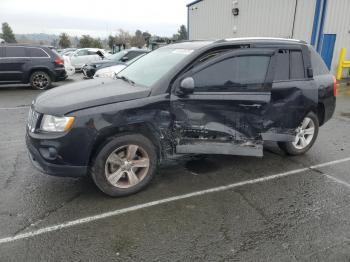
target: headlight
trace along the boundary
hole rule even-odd
[[[58,117],[50,115],[44,115],[41,122],[41,127],[39,128],[43,131],[50,132],[65,132],[71,129],[72,126],[74,122],[74,117]]]
[[[109,71],[99,72],[97,71],[94,76],[94,78],[113,78],[111,79],[115,78],[116,75],[114,71]]]

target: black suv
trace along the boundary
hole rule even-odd
[[[116,80],[93,80],[57,88],[41,94],[33,103],[30,110],[27,129],[26,141],[33,164],[45,173],[60,176],[83,176],[90,174],[98,187],[109,196],[120,196],[137,192],[149,183],[159,162],[176,154],[224,154],[262,157],[264,141],[275,141],[288,155],[301,155],[312,147],[318,134],[319,127],[333,116],[336,100],[336,82],[320,57],[311,46],[302,41],[282,39],[247,38],[216,41],[200,41],[186,42],[165,46],[142,57],[119,73]]]
[[[107,67],[108,67],[120,64],[126,64],[126,62],[130,61],[139,56],[149,52],[149,50],[141,49],[126,49],[128,50],[123,50],[106,58],[104,57],[103,56],[103,60],[88,64],[84,65],[82,68],[83,73],[86,78],[93,78],[93,77],[97,70]]]
[[[21,83],[26,84],[30,83],[33,88],[41,90],[49,88],[52,82],[63,80],[67,78],[67,75],[64,66],[64,61],[55,50],[49,47],[41,46],[31,46],[9,45],[0,45],[0,84],[10,84]]]

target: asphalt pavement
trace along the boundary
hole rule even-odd
[[[159,167],[155,178],[146,190],[128,197],[114,199],[106,196],[97,189],[89,178],[58,178],[41,174],[32,167],[27,156],[24,140],[26,119],[30,102],[41,92],[32,90],[25,86],[15,87],[1,87],[0,95],[0,261],[302,261],[350,261],[350,86],[340,85],[336,113],[332,119],[322,127],[314,147],[305,156],[291,157],[284,155],[273,142],[266,145],[263,158],[228,156],[206,156],[182,157],[165,163]],[[79,74],[67,82],[86,81]],[[63,82],[55,85],[67,84]]]

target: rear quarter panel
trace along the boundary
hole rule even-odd
[[[333,88],[334,84],[334,77],[330,74],[328,75],[323,75],[315,76],[314,79],[316,85],[318,89],[318,99],[320,104],[324,106],[324,117],[322,121],[321,120],[321,124],[323,124],[329,120],[333,115],[335,110],[336,104],[336,97],[334,96],[334,92]]]

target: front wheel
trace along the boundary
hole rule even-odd
[[[281,149],[290,155],[300,155],[306,153],[313,145],[318,135],[319,127],[319,122],[317,117],[314,113],[310,112],[305,117],[302,122],[296,130],[296,136],[294,142],[279,142],[278,144]]]
[[[157,163],[157,156],[155,148],[151,141],[145,137],[140,135],[124,135],[115,138],[104,146],[97,155],[91,169],[91,174],[94,181],[98,188],[106,194],[113,197],[130,195],[139,191],[148,185],[154,175]]]

